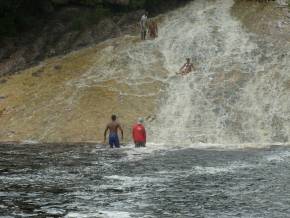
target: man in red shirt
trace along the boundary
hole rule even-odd
[[[143,120],[144,119],[140,118],[138,119],[138,123],[133,126],[132,130],[132,134],[133,140],[135,144],[135,147],[145,147],[146,143],[146,134],[145,127],[143,125]]]

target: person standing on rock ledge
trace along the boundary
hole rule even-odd
[[[111,122],[107,124],[104,134],[104,144],[106,144],[106,137],[108,129],[110,131],[109,138],[109,143],[111,148],[120,148],[120,144],[118,134],[118,129],[119,129],[121,133],[122,139],[123,141],[123,130],[119,122],[116,121],[117,119],[116,115],[112,115],[111,117],[112,121]]]
[[[148,12],[145,12],[142,16],[140,21],[141,35],[141,40],[145,40],[146,39],[147,27],[148,16]]]
[[[158,27],[156,21],[152,19],[149,19],[148,24],[148,33],[150,38],[153,39],[157,38],[158,36]]]

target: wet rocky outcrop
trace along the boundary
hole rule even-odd
[[[274,25],[276,20],[286,19],[274,3],[258,3],[251,1],[235,2],[231,0],[217,1],[209,1],[197,0],[178,10],[159,16],[160,22],[159,39],[141,42],[138,36],[126,35],[97,44],[66,55],[47,59],[37,66],[27,69],[16,75],[4,77],[0,86],[0,141],[55,142],[101,142],[105,125],[113,113],[117,114],[125,132],[125,143],[130,142],[131,138],[130,133],[132,125],[140,115],[145,118],[151,142],[176,145],[181,141],[188,144],[197,143],[221,143],[225,144],[246,143],[262,144],[267,143],[287,143],[289,139],[289,103],[288,99],[290,87],[289,68],[289,45],[282,37],[289,37],[287,26],[277,33],[278,27]],[[194,62],[195,72],[185,77],[179,77],[174,74],[189,55]],[[277,19],[268,20],[269,12],[277,13]],[[130,22],[125,19],[114,20],[118,25]],[[55,38],[49,42],[65,43],[67,41]],[[103,18],[99,23],[104,22],[104,28],[108,26]],[[258,21],[253,26],[251,20]],[[75,44],[73,40],[68,45]],[[55,54],[62,51],[57,49]]]

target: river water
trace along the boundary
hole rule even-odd
[[[275,146],[262,149],[250,148],[246,149],[224,150],[211,148],[205,149],[196,149],[190,148],[166,150],[157,150],[149,152],[144,149],[135,149],[129,146],[118,150],[110,150],[92,145],[1,145],[0,150],[0,211],[1,217],[92,217],[112,218],[143,217],[234,217],[288,217],[290,213],[290,182],[290,148]]]
[[[289,119],[290,115],[288,96],[290,80],[288,70],[290,66],[288,44],[283,48],[278,48],[271,42],[246,32],[239,21],[233,18],[230,11],[235,1],[229,0],[218,0],[214,1],[196,0],[184,7],[161,17],[160,34],[157,40],[126,45],[133,37],[125,39],[124,48],[120,49],[112,54],[112,48],[106,48],[94,66],[80,77],[67,83],[78,91],[85,87],[96,85],[111,78],[126,86],[119,96],[133,96],[134,100],[140,97],[140,112],[148,109],[149,105],[154,105],[153,100],[143,101],[144,96],[157,96],[158,102],[155,114],[146,119],[149,142],[147,148],[135,149],[131,144],[115,151],[98,145],[30,144],[0,146],[0,217],[98,217],[102,218],[127,217],[182,217],[290,217],[290,195],[288,191],[290,187],[290,148],[284,145],[288,143],[290,130]],[[185,77],[178,77],[174,74],[187,57],[191,57],[195,66],[195,72]],[[126,112],[129,117],[131,103]]]

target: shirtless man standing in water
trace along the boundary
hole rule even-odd
[[[123,141],[123,129],[122,129],[120,124],[115,120],[117,119],[116,115],[112,115],[111,119],[113,120],[111,122],[107,124],[104,134],[104,143],[106,143],[106,137],[108,129],[110,131],[109,138],[109,143],[111,147],[112,148],[117,147],[115,148],[120,148],[120,145],[118,135],[118,129],[119,129],[121,133],[122,139]]]

